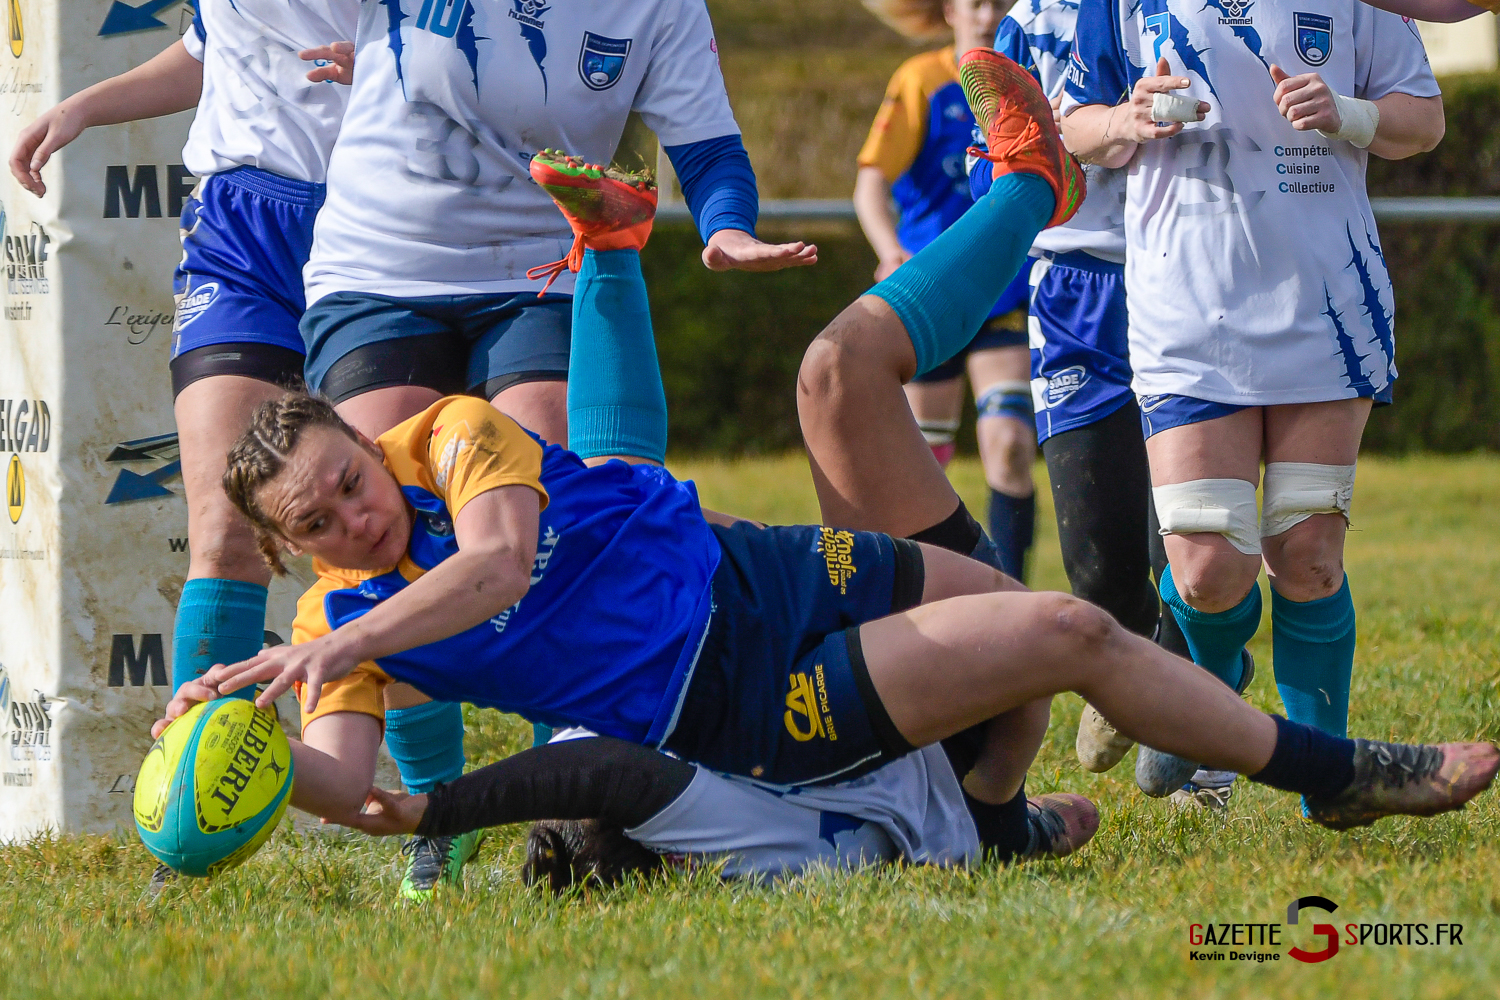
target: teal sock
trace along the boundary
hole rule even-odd
[[[426,794],[439,782],[451,782],[462,776],[465,763],[463,743],[463,720],[461,706],[456,703],[431,701],[416,706],[385,711],[385,740],[387,748],[398,767],[403,783],[411,794]]]
[[[1273,655],[1276,684],[1289,719],[1340,737],[1347,735],[1349,694],[1356,640],[1356,615],[1346,575],[1339,591],[1328,597],[1308,602],[1293,602],[1272,590]]]
[[[552,738],[554,734],[554,730],[550,727],[540,723],[533,723],[533,747],[546,745]]]
[[[1172,611],[1183,633],[1194,662],[1203,667],[1233,688],[1238,688],[1243,668],[1242,651],[1259,627],[1262,605],[1260,588],[1257,582],[1238,605],[1224,612],[1206,613],[1193,608],[1185,602],[1176,589],[1169,565],[1161,575],[1160,592],[1163,601]]]
[[[186,581],[178,604],[173,637],[172,686],[174,694],[183,683],[201,676],[217,663],[231,664],[250,659],[263,648],[268,589],[264,586],[231,579],[198,578]],[[238,697],[253,698],[256,686],[251,685],[234,693]]]
[[[656,350],[646,287],[637,250],[606,251],[587,250],[575,283],[568,393],[569,448],[584,459],[615,454],[632,455],[664,462],[667,440],[667,406]]]
[[[1049,182],[1033,174],[1015,173],[1002,176],[967,212],[889,277],[868,291],[888,303],[906,328],[916,350],[918,375],[928,372],[957,354],[971,341],[1025,261],[1032,242],[1054,212],[1055,198]]]

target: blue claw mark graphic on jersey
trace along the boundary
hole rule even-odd
[[[1354,267],[1359,278],[1363,294],[1362,304],[1370,319],[1371,328],[1388,366],[1393,362],[1394,348],[1391,317],[1385,310],[1378,291],[1373,282],[1367,262],[1354,241],[1350,229],[1346,224],[1346,233],[1352,255],[1350,266]]]
[[[1156,61],[1160,61],[1163,41],[1170,38],[1175,52],[1182,61],[1185,72],[1195,73],[1206,83],[1214,97],[1218,97],[1216,88],[1201,57],[1205,49],[1195,48],[1191,43],[1188,27],[1165,11],[1147,15],[1144,22],[1148,31],[1154,32],[1156,36],[1153,46]],[[1164,0],[1153,0],[1148,6],[1164,5]],[[1146,72],[1155,75],[1155,63]],[[1166,31],[1161,30],[1164,23]]]
[[[474,85],[477,95],[478,89],[477,69],[478,61],[477,41],[481,38],[475,34],[473,26],[474,9],[471,3],[466,3],[463,15],[460,21],[455,40],[459,51],[463,53],[470,66]]]
[[[547,99],[548,84],[544,62],[547,55],[547,47],[542,17],[550,10],[550,5],[543,0],[512,0],[514,9],[509,12],[510,17],[520,23],[520,35],[527,41],[529,50],[542,77],[544,88],[544,103]]]
[[[408,99],[406,92],[403,68],[403,45],[400,28],[401,22],[409,18],[400,7],[400,0],[380,0],[388,9],[388,37],[394,60],[398,81],[401,85],[404,99]]]
[[[1341,315],[1334,307],[1325,282],[1325,298],[1326,308],[1323,314],[1330,318],[1334,328],[1336,342],[1344,362],[1347,385],[1363,396],[1373,394],[1373,388],[1361,362],[1368,356],[1358,353],[1352,338],[1344,327]]]
[[[1227,18],[1235,20],[1244,19],[1249,20],[1250,11],[1254,4],[1245,0],[1207,0],[1203,9],[1216,8]],[[1242,40],[1251,53],[1265,66],[1269,69],[1269,64],[1262,54],[1262,40],[1253,26],[1236,24],[1232,26],[1233,34]]]
[[[1294,23],[1296,47],[1300,58],[1308,65],[1316,67],[1324,64],[1331,54],[1333,21],[1331,17],[1314,13],[1294,12]]]
[[[1072,40],[1067,38],[1060,38],[1052,33],[1035,35],[1025,34],[1029,54],[1033,54],[1038,51],[1048,54],[1058,61],[1068,60],[1072,50]],[[1036,67],[1028,67],[1034,72]]]
[[[820,811],[819,830],[819,839],[826,841],[834,848],[838,848],[836,838],[839,833],[857,831],[865,825],[865,821],[850,815],[836,812]]]

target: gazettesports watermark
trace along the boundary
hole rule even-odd
[[[1454,922],[1429,922],[1379,923],[1347,922],[1339,926],[1329,922],[1312,923],[1312,941],[1286,928],[1301,925],[1302,910],[1312,910],[1331,915],[1340,907],[1324,896],[1311,895],[1298,898],[1289,904],[1284,922],[1191,923],[1188,928],[1188,959],[1192,961],[1266,963],[1282,961],[1284,957],[1310,964],[1325,962],[1338,955],[1341,947],[1454,947],[1463,945],[1463,924]],[[1308,943],[1309,947],[1293,943],[1292,938]],[[1315,921],[1319,914],[1308,913]]]

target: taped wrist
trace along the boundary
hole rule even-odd
[[[1333,99],[1342,124],[1336,133],[1318,129],[1318,133],[1329,139],[1348,141],[1361,148],[1369,147],[1375,136],[1380,116],[1379,109],[1373,102],[1333,93]]]
[[[694,766],[639,745],[607,737],[574,739],[535,747],[469,773],[450,783],[437,785],[429,792],[428,805],[416,834],[424,837],[451,836],[491,826],[545,819],[596,819],[628,829],[641,825],[674,801],[688,786],[696,772]]]

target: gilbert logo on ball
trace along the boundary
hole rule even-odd
[[[134,815],[142,841],[153,855],[182,875],[209,877],[241,864],[269,838],[287,808],[293,782],[291,748],[272,710],[259,709],[244,698],[223,698],[198,705],[169,725],[144,759],[135,787]]]

